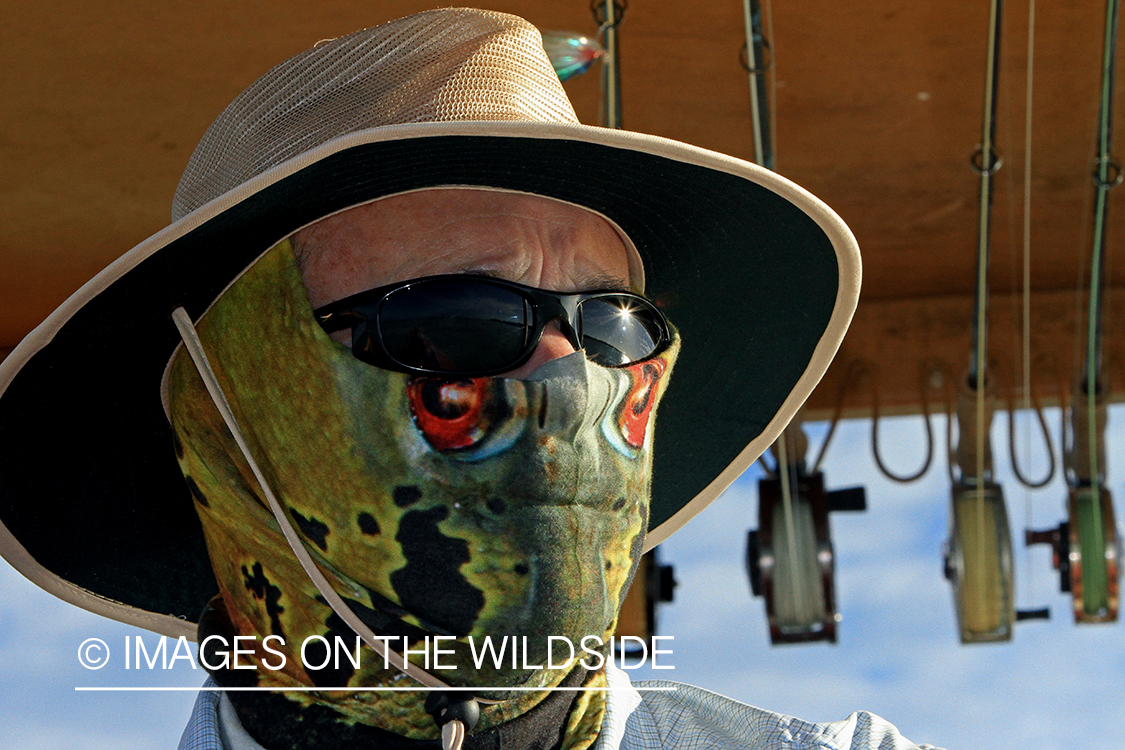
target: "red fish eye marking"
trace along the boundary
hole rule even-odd
[[[435,450],[445,451],[469,448],[482,440],[487,435],[490,424],[485,406],[487,400],[489,379],[483,378],[460,380],[448,380],[429,378],[413,378],[407,386],[409,404],[414,422],[426,440]]]
[[[643,445],[654,401],[655,390],[665,368],[664,362],[660,360],[650,360],[625,368],[632,379],[633,385],[622,407],[619,417],[619,426],[626,443],[634,448],[639,448]]]

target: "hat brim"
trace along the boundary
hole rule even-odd
[[[19,345],[0,366],[0,553],[29,579],[58,596],[100,614],[171,635],[192,634],[191,622],[217,589],[192,501],[177,466],[160,396],[161,374],[180,340],[169,312],[182,305],[195,320],[258,255],[292,232],[328,214],[387,195],[436,186],[477,186],[539,194],[587,207],[610,218],[631,238],[644,260],[647,291],[679,329],[684,343],[655,431],[653,494],[647,547],[660,543],[715,498],[773,442],[822,376],[844,335],[859,295],[860,267],[857,245],[844,223],[822,202],[777,174],[736,159],[657,137],[578,125],[517,122],[449,122],[394,126],[352,133],[278,166],[186,216],[130,251],[77,292]]]

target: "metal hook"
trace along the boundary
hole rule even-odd
[[[1101,188],[1109,189],[1115,187],[1121,183],[1125,177],[1119,164],[1110,157],[1098,160],[1098,165],[1093,172],[1092,176],[1096,185]],[[1100,176],[1103,166],[1107,173],[1107,178],[1103,181]]]
[[[990,148],[989,163],[987,167],[983,163],[984,154],[982,145],[978,144],[970,160],[973,169],[980,174],[986,174],[991,175],[996,173],[1001,167],[1003,163],[1003,159],[999,156],[994,148]]]
[[[761,41],[761,45],[764,52],[763,56],[764,60],[763,66],[759,68],[751,68],[749,62],[749,51],[747,42],[744,41],[739,54],[739,59],[740,65],[747,73],[764,74],[770,70],[773,64],[772,49],[768,41],[763,37]]]
[[[605,15],[605,2],[602,0],[591,0],[590,9],[594,16],[595,22],[599,24],[597,35],[600,36],[608,28],[615,27],[621,23],[628,5],[627,0],[613,0],[614,15],[615,21],[612,23],[607,23]]]

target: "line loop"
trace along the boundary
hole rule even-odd
[[[1029,489],[1037,489],[1045,486],[1053,479],[1057,470],[1056,460],[1053,443],[1040,400],[1035,391],[1025,394],[1035,414],[1041,430],[1048,458],[1048,470],[1042,480],[1028,480],[1021,468],[1017,457],[1016,446],[1015,421],[1016,403],[1014,392],[1009,391],[1008,405],[1008,432],[1009,456],[1014,475],[1023,486]]]
[[[928,400],[926,395],[928,370],[922,367],[919,374],[919,392],[926,443],[925,457],[921,466],[916,472],[909,474],[896,474],[889,469],[883,460],[879,446],[879,425],[881,414],[880,390],[878,386],[878,381],[870,367],[865,367],[865,373],[870,379],[872,394],[872,414],[871,447],[873,456],[878,469],[886,478],[898,483],[908,483],[918,480],[928,471],[932,463],[934,442]]]

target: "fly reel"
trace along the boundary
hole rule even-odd
[[[1075,621],[1079,624],[1114,622],[1118,620],[1120,563],[1122,555],[1121,540],[1117,533],[1112,501],[1108,489],[1088,486],[1071,489],[1067,504],[1067,520],[1054,529],[1026,531],[1026,544],[1046,544],[1053,549],[1053,566],[1060,574],[1060,591],[1071,594]]]
[[[759,528],[748,533],[746,564],[753,594],[765,600],[771,641],[774,645],[818,641],[836,642],[839,616],[835,593],[835,560],[828,515],[832,511],[860,511],[866,509],[865,490],[861,487],[825,492],[822,472],[806,473],[803,461],[790,468],[785,482],[780,475],[759,480]]]

